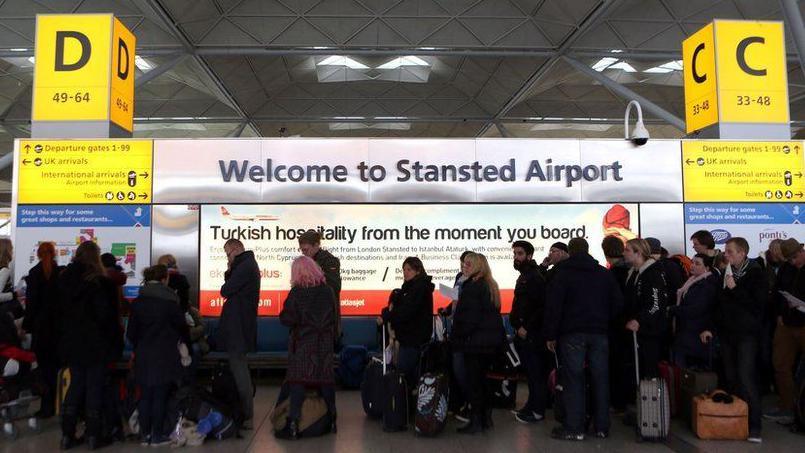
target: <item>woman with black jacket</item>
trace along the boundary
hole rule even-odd
[[[162,265],[156,265],[143,270],[144,283],[137,298],[130,308],[130,316],[126,334],[134,349],[134,367],[135,379],[142,392],[138,407],[141,444],[155,446],[170,444],[169,432],[165,430],[164,424],[165,412],[171,386],[182,378],[182,366],[190,366],[190,358],[187,347],[190,343],[188,326],[179,304],[179,297],[168,285],[168,269]]]
[[[724,254],[728,267],[725,271],[724,279],[719,291],[714,325],[701,333],[701,342],[710,343],[715,332],[720,338],[720,350],[727,382],[727,389],[747,402],[749,409],[749,442],[761,443],[761,398],[756,367],[756,362],[759,349],[759,340],[763,326],[763,309],[766,303],[768,283],[761,266],[753,260],[748,259],[749,246],[745,238],[735,237],[727,241]]]
[[[57,282],[62,269],[55,261],[56,251],[53,242],[41,242],[37,250],[37,255],[39,262],[30,270],[26,279],[26,313],[21,328],[32,335],[32,349],[36,355],[43,387],[43,391],[40,409],[36,415],[40,418],[49,418],[55,414],[55,392],[60,361],[58,353],[58,327],[59,323]]]
[[[382,322],[390,324],[395,333],[395,337],[399,344],[399,350],[397,360],[399,370],[404,373],[407,383],[413,387],[418,381],[418,367],[423,347],[429,342],[432,336],[433,320],[433,297],[434,285],[431,277],[426,274],[423,264],[418,257],[409,257],[404,260],[402,268],[404,281],[401,288],[394,290],[390,299],[389,306],[381,311]]]
[[[101,412],[104,406],[104,387],[107,376],[107,364],[119,360],[122,352],[123,339],[118,310],[117,290],[112,281],[105,277],[105,271],[100,258],[100,248],[93,242],[87,241],[78,246],[72,261],[61,274],[58,281],[59,302],[60,356],[70,371],[71,381],[62,406],[62,433],[61,448],[65,451],[81,443],[76,437],[76,428],[79,409],[83,406],[85,410],[86,428],[84,437],[90,449],[101,448],[108,440],[103,438]]]
[[[628,321],[625,327],[629,331],[637,333],[638,337],[641,378],[646,377],[659,377],[658,365],[661,359],[661,351],[668,328],[667,315],[668,291],[662,264],[651,258],[651,248],[646,240],[637,238],[627,241],[624,251],[624,258],[632,267],[628,277],[624,296],[626,307],[625,311]]]
[[[713,257],[703,253],[694,255],[691,267],[691,276],[677,292],[676,303],[668,308],[669,313],[674,319],[675,325],[673,345],[673,363],[682,368],[688,368],[690,357],[704,365],[710,358],[708,352],[700,340],[700,333],[711,325],[720,285],[720,273],[712,267]]]
[[[451,338],[455,348],[464,354],[466,370],[469,383],[469,401],[471,408],[470,420],[465,426],[458,429],[458,433],[473,434],[492,427],[491,410],[484,389],[484,377],[496,353],[500,350],[505,338],[505,334],[500,313],[500,298],[499,287],[493,278],[485,255],[472,253],[465,258],[468,263],[468,278],[463,284],[454,316]]]

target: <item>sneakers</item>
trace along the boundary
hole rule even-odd
[[[757,435],[750,435],[747,440],[748,442],[758,444],[762,443],[762,439],[761,436]]]
[[[454,416],[459,422],[467,424],[470,420],[469,413],[469,409],[467,405],[463,405],[454,415]]]
[[[141,435],[139,441],[140,439],[140,445],[144,447],[146,447],[150,446],[151,442],[151,436],[149,435]]]
[[[525,424],[535,424],[543,420],[544,416],[536,413],[532,411],[528,411],[526,412],[519,412],[515,413],[515,417],[518,422]]]
[[[791,425],[794,421],[793,412],[779,409],[775,409],[774,411],[763,414],[763,418],[774,421],[782,425]]]
[[[609,436],[609,432],[607,431],[598,431],[595,433],[595,437],[599,439],[607,439]]]
[[[560,440],[577,441],[584,441],[584,434],[580,433],[573,433],[565,431],[563,427],[557,427],[552,430],[551,435],[552,438]]]

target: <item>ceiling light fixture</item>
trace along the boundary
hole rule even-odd
[[[369,67],[349,57],[343,56],[337,56],[333,55],[335,56],[330,56],[319,62],[317,65],[322,66],[341,66],[346,67],[352,69],[369,69]]]
[[[377,67],[376,69],[383,69],[387,70],[396,69],[403,66],[430,66],[427,62],[420,58],[415,56],[402,56],[394,59],[382,65]]]
[[[144,72],[148,71],[152,69],[153,69],[153,66],[150,62],[139,56],[135,56],[135,64],[137,68]]]

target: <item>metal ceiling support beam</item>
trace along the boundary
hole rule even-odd
[[[244,122],[239,125],[230,135],[230,137],[234,137],[235,138],[240,137],[247,126],[248,124]]]
[[[161,3],[161,0],[147,0],[140,8],[148,7],[162,22],[164,26],[168,28],[180,42],[186,53],[190,53],[210,79],[240,117],[251,125],[257,134],[260,134],[259,130],[227,88],[203,58],[195,54],[195,48],[189,39],[179,27]]]
[[[501,122],[497,121],[494,123],[503,138],[512,138],[512,134],[510,132]]]
[[[140,76],[139,77],[135,76],[135,88],[140,87],[170,70],[183,60],[188,54],[179,54],[170,60],[154,68]]]
[[[798,53],[801,70],[805,74],[805,49],[805,26],[799,5],[799,1],[795,0],[780,0],[782,12],[786,23],[794,41]]]
[[[4,170],[5,169],[13,164],[13,152],[10,152],[0,156],[0,171]]]
[[[567,56],[563,56],[564,61],[581,73],[600,83],[614,93],[627,101],[632,100],[638,101],[643,109],[659,117],[683,132],[686,131],[685,121],[679,118],[648,99],[642,96],[630,89],[614,81],[602,73],[596,71],[587,65],[577,60]]]
[[[566,54],[572,45],[580,39],[588,30],[597,25],[607,12],[620,2],[620,0],[602,0],[600,4],[596,7],[560,45],[556,51],[556,55],[541,65],[521,87],[497,113],[494,117],[494,120],[498,120],[504,116],[515,106],[524,100],[525,98],[539,82],[551,69],[562,55]],[[491,123],[487,123],[481,129],[476,136],[483,136],[491,126]]]

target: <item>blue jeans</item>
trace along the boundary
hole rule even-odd
[[[452,352],[452,366],[453,376],[458,387],[460,395],[455,396],[451,395],[451,399],[462,400],[463,402],[467,402],[469,398],[469,386],[465,362],[465,357],[463,352]],[[461,405],[455,406],[460,407]]]
[[[610,427],[609,408],[609,339],[606,335],[574,333],[561,336],[558,342],[561,372],[561,381],[564,388],[563,399],[565,403],[566,415],[564,426],[565,430],[572,433],[585,433],[586,403],[585,390],[586,386],[584,369],[586,360],[590,369],[592,377],[592,388],[594,408],[594,420],[596,431],[603,431],[608,432]]]
[[[529,394],[528,399],[521,410],[524,412],[533,412],[540,415],[544,415],[545,411],[547,396],[547,376],[543,353],[544,347],[543,341],[538,344],[530,340],[526,340],[516,337],[514,343],[527,376]]]
[[[399,348],[397,359],[397,369],[404,374],[409,389],[418,386],[418,374],[421,355],[421,347],[401,346]]]

